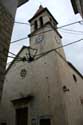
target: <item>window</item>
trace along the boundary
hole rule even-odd
[[[38,26],[37,21],[35,21],[34,24],[34,30],[37,30]]]
[[[40,22],[40,27],[44,26],[43,25],[43,18],[41,17],[39,18]]]
[[[73,73],[73,78],[76,83],[77,81],[77,79],[75,75]]]
[[[49,118],[45,119],[40,119],[40,125],[51,125],[51,122]]]

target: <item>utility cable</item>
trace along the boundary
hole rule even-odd
[[[14,23],[20,24],[29,25],[30,27],[30,24],[22,22],[15,21]]]
[[[52,49],[42,53],[41,53],[34,56],[37,58],[37,56],[42,56],[45,55],[53,51],[57,50],[57,49],[63,48],[68,46],[77,43],[83,40],[83,39],[80,39],[76,41],[74,41],[70,43],[58,47],[54,49]],[[19,57],[17,59],[20,59],[22,61],[23,60],[23,57]],[[11,56],[7,56],[11,58],[16,58]],[[39,58],[39,57],[38,58]]]
[[[82,22],[82,20],[79,21],[65,25],[61,26],[56,29],[58,29],[68,26],[78,23]],[[10,42],[12,43],[10,44],[15,43],[28,38],[29,37],[25,37],[20,39]],[[32,35],[34,36],[44,33],[49,32],[54,30],[51,29],[46,31],[45,31]]]
[[[7,57],[12,58],[14,58],[12,59],[16,58],[16,57],[10,56]],[[18,58],[16,59],[23,59],[21,57],[17,57]]]
[[[9,51],[8,53],[13,55],[15,56],[17,55]]]
[[[63,30],[59,32],[64,33],[71,35],[76,35],[74,36],[79,35],[77,36],[83,35],[82,33],[71,32],[69,31],[64,30],[60,29]]]
[[[50,29],[46,31],[44,31],[33,35],[31,36],[35,36],[45,33],[52,31],[54,30]],[[11,42],[11,44],[24,40],[28,38],[29,37],[25,37],[20,39],[19,39]]]
[[[82,33],[83,35],[83,31],[80,31],[68,29],[63,28],[60,30],[64,30],[73,32],[78,33]]]
[[[11,42],[10,44],[11,44],[24,40],[28,38],[29,37],[26,37],[19,39]],[[32,36],[34,36],[44,33],[51,31],[54,31],[52,30],[46,30],[48,31],[41,32],[34,35]]]
[[[82,21],[83,23],[83,20],[79,20],[81,21],[78,21],[71,23],[58,27],[58,29],[69,26],[79,23],[79,25]]]
[[[80,40],[74,41],[72,42],[58,47],[54,49],[52,49],[42,53],[37,55],[38,56],[42,54],[43,56],[43,54],[47,54],[55,50],[66,47],[73,44],[77,43],[83,40],[83,39],[78,39]]]
[[[59,27],[58,28],[58,29],[69,26],[79,23],[80,24],[83,25],[83,24],[82,24],[83,20],[79,20],[81,21],[78,21],[64,25],[63,25]],[[24,22],[20,22],[16,21],[14,23],[27,25],[31,25],[29,24]]]
[[[25,37],[20,39],[10,42],[12,43],[10,44],[14,43],[27,39],[29,37]]]

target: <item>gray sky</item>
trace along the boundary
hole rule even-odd
[[[26,22],[32,17],[39,7],[40,4],[44,5],[43,6],[48,8],[51,13],[58,22],[60,24],[57,26],[61,26],[70,23],[75,22],[81,20],[82,20],[79,14],[75,15],[72,8],[70,1],[71,0],[34,0],[34,3],[33,0],[29,0],[29,2],[28,2],[17,10],[16,19],[14,20],[22,22]],[[68,60],[83,74],[83,62],[82,64],[83,58],[83,41],[80,42],[64,48],[67,59]],[[25,25],[15,24],[12,36],[12,41],[25,37],[30,33],[30,27],[29,25]],[[63,37],[62,41],[63,43],[64,44],[68,44],[66,43],[72,42],[76,40],[81,39],[83,34],[82,33],[78,33],[67,31],[60,29],[59,31]],[[21,48],[24,45],[29,45],[29,39],[27,39],[22,41],[21,41],[17,43],[11,44],[10,49],[10,51],[16,54]],[[67,27],[63,28],[72,30],[83,31],[83,25],[77,24]],[[10,58],[9,61],[11,61]]]

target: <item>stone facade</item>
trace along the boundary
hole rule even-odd
[[[82,103],[83,97],[83,78],[81,74],[76,70],[74,66],[67,62],[65,56],[63,48],[59,49],[57,54],[57,52],[53,49],[62,45],[61,41],[61,37],[56,28],[57,27],[57,23],[56,22],[47,10],[46,7],[43,12],[35,17],[32,21],[31,23],[34,25],[36,20],[39,23],[39,16],[44,17],[43,24],[42,28],[39,24],[39,26],[33,33],[35,27],[31,27],[32,31],[30,35],[29,33],[31,48],[37,49],[37,52],[35,56],[33,61],[29,62],[28,59],[30,59],[26,56],[29,55],[28,47],[23,47],[19,53],[18,54],[16,58],[12,63],[7,70],[3,89],[2,99],[0,109],[0,123],[5,123],[9,125],[29,125],[45,125],[43,124],[50,125],[83,125],[83,101]],[[24,57],[28,60],[24,61],[17,61],[18,56],[19,57]],[[34,51],[34,49],[32,49],[31,53],[31,57],[33,55]],[[50,52],[46,53],[44,53],[48,51]],[[49,51],[49,50],[53,50],[54,51]],[[50,18],[51,16],[51,20],[49,20]],[[43,34],[43,39],[42,37]]]
[[[10,42],[12,30],[14,20],[12,16],[2,4],[0,2],[0,97],[1,99],[1,94],[3,86],[4,75],[6,66],[6,64],[8,53]]]

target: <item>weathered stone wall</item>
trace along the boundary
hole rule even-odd
[[[6,8],[0,3],[0,99],[1,97],[2,89],[3,87],[4,75],[6,64],[8,52],[10,43],[11,36],[13,24],[13,18]]]

